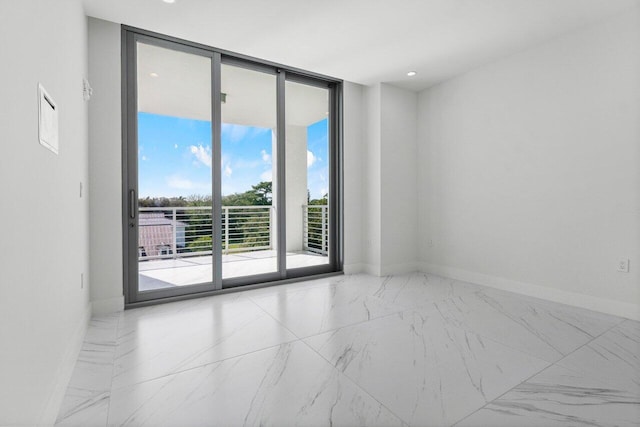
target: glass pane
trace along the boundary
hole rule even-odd
[[[139,292],[212,282],[212,226],[211,203],[212,192],[211,87],[211,59],[200,56],[145,44],[137,43],[138,130],[138,242]]]
[[[328,120],[329,94],[328,89],[286,81],[286,144],[285,148],[286,186],[286,243],[287,255],[286,262],[287,268],[295,268],[326,264],[329,264],[329,163],[329,124]]]
[[[275,178],[276,79],[274,75],[223,64],[221,71],[222,111],[222,174],[221,178],[222,198],[222,279],[276,272],[278,268],[277,255],[276,220],[272,202],[276,185]]]

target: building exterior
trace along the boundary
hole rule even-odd
[[[187,224],[183,222],[171,219],[166,217],[164,212],[140,212],[139,217],[139,252],[138,256],[141,258],[160,257],[175,254],[173,253],[185,248],[185,232]]]

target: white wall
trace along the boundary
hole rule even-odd
[[[121,27],[117,24],[88,17],[89,63],[89,74],[94,92],[89,108],[89,163],[90,167],[91,251],[91,269],[93,278],[91,296],[94,312],[110,312],[120,310],[124,307],[123,287],[122,208],[122,183],[121,82]]]
[[[363,160],[363,186],[362,207],[363,267],[365,272],[375,275],[381,275],[381,193],[380,189],[382,176],[381,171],[381,89],[380,84],[369,86],[364,89],[364,111],[363,148],[362,152]]]
[[[25,2],[0,1],[0,99],[0,123],[2,134],[0,165],[2,252],[0,261],[0,425],[31,425],[53,423],[70,377],[89,318],[89,283],[88,200],[86,193],[88,179],[87,160],[87,107],[82,94],[82,79],[87,76],[86,18],[79,0],[34,0]],[[37,86],[40,81],[57,104],[59,113],[59,156],[39,145]],[[85,195],[80,199],[79,186],[84,183]],[[84,288],[81,288],[81,274],[84,274]]]
[[[364,88],[363,146],[361,151],[363,160],[362,175],[362,218],[363,270],[372,275],[383,275],[415,271],[417,267],[417,231],[418,227],[416,198],[417,180],[417,97],[416,93],[382,83]],[[349,123],[346,116],[345,123]]]
[[[417,232],[418,228],[416,194],[417,188],[417,93],[385,84],[381,84],[381,113],[380,130],[381,156],[380,160],[381,176],[380,186],[381,238],[381,271],[382,275],[415,271],[417,269],[418,247]]]
[[[363,176],[363,170],[364,148],[363,143],[364,121],[364,87],[355,83],[345,82],[343,88],[343,161],[344,165],[343,172],[343,188],[344,210],[343,224],[344,232],[344,270],[347,274],[360,272],[363,268],[363,219],[364,213],[362,204],[364,187]]]
[[[631,317],[640,318],[640,62],[640,20],[637,13],[629,14],[586,28],[476,70],[420,93],[419,100],[419,188],[420,256],[425,270]],[[629,274],[615,271],[619,258],[632,260]]]

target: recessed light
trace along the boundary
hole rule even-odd
[[[175,3],[175,0],[164,0],[162,1],[168,4],[172,4]]]
[[[154,77],[159,77],[159,75],[157,73],[153,72],[152,72],[149,74],[150,76],[156,78]]]
[[[415,71],[409,71],[408,73],[407,71],[407,76],[412,77],[416,75],[418,73]]]

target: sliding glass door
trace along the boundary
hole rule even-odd
[[[327,85],[308,84],[287,80],[285,85],[286,103],[286,141],[285,145],[286,185],[286,244],[287,248],[286,265],[288,269],[328,265],[330,261],[330,252],[332,235],[330,227],[331,173],[331,161],[329,117],[330,103]]]
[[[224,288],[340,271],[338,172],[339,156],[337,83],[213,49],[134,29],[124,29],[123,33],[125,58],[123,67],[124,103],[123,203],[125,290],[127,304],[192,294],[210,293]]]
[[[278,278],[278,256],[277,212],[273,200],[273,188],[277,186],[277,164],[273,157],[277,149],[277,74],[269,69],[264,70],[223,63],[221,67],[221,102],[222,106],[221,147],[222,158],[221,193],[223,235],[222,279],[236,279],[248,276],[271,274],[273,280]]]
[[[214,290],[214,254],[212,236],[219,230],[212,215],[213,185],[213,172],[212,86],[215,55],[208,51],[169,44],[152,38],[131,36],[129,84],[134,92],[129,97],[127,122],[129,126],[127,153],[127,218],[129,261],[128,282],[136,285],[128,294],[129,300],[139,301],[194,292]]]

